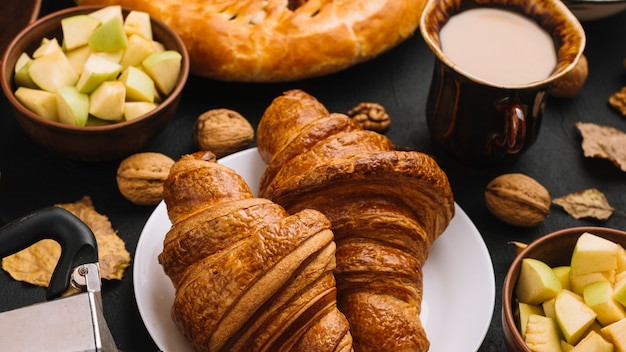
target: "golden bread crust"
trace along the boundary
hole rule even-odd
[[[78,4],[96,4],[103,5],[120,4],[127,8],[145,11],[169,25],[178,33],[188,49],[191,65],[191,72],[204,77],[228,81],[269,82],[296,80],[333,73],[372,58],[392,48],[412,35],[418,25],[425,1],[395,0],[309,0],[298,6],[290,6],[293,1],[281,0],[237,0],[221,1],[187,0],[78,0]]]

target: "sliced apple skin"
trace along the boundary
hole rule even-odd
[[[182,61],[182,56],[179,52],[172,50],[167,50],[165,51],[155,53],[147,57],[142,63],[143,68],[152,79],[160,92],[166,95],[170,93],[174,88],[179,78]]]
[[[81,93],[73,86],[66,86],[58,89],[56,94],[57,98],[57,106],[59,121],[66,124],[76,126],[85,126],[89,113],[89,99],[88,95]]]
[[[95,89],[93,93],[89,97],[89,113],[98,118],[109,121],[122,121],[124,114],[124,109],[126,88],[124,84],[118,81],[105,81]]]
[[[24,51],[17,59],[14,71],[14,78],[17,86],[21,87],[32,88],[38,88],[36,84],[31,80],[29,73],[29,69],[33,59]]]
[[[54,93],[61,87],[70,86],[74,86],[78,80],[78,75],[63,52],[53,52],[34,59],[31,63],[29,69],[29,75],[33,82],[41,89]]]
[[[127,36],[129,37],[133,35],[139,35],[149,41],[153,40],[152,26],[150,16],[148,13],[141,11],[133,10],[128,13],[124,22],[124,29]]]
[[[137,34],[133,34],[128,37],[128,46],[124,53],[120,63],[124,69],[130,66],[140,66],[143,61],[149,56],[155,53],[157,51],[150,41]]]
[[[84,14],[82,15],[76,15],[65,18],[61,20],[61,24],[63,36],[63,44],[66,50],[71,50],[87,45],[89,37],[101,23],[99,20],[89,15]]]
[[[128,43],[126,35],[123,28],[123,22],[119,17],[114,17],[103,23],[96,29],[93,32],[88,39],[88,44],[91,50],[95,52],[115,52],[126,49]]]
[[[531,258],[524,258],[522,261],[519,275],[516,287],[516,295],[519,301],[529,304],[537,305],[556,296],[562,290],[561,283],[552,269],[545,263],[539,260]]]
[[[586,331],[594,322],[597,315],[593,310],[585,305],[582,297],[568,290],[563,290],[556,296],[555,303],[555,312],[557,322],[566,342],[575,345],[581,338]]]
[[[157,106],[155,103],[147,102],[126,102],[124,106],[124,119],[127,121],[132,120],[141,116],[157,108]]]
[[[599,281],[585,286],[583,293],[584,303],[597,314],[597,320],[604,326],[608,325],[619,320],[626,318],[626,312],[621,304],[613,298],[613,288],[610,282],[604,281]]]
[[[132,66],[124,70],[120,76],[119,81],[123,82],[126,86],[127,101],[139,101],[154,102],[154,92],[155,90],[154,83],[150,77],[144,72]]]
[[[525,343],[531,351],[560,352],[561,350],[559,337],[557,327],[553,319],[537,314],[531,314],[528,318],[526,329]]]
[[[104,23],[114,18],[118,18],[119,20],[123,22],[123,16],[122,7],[119,5],[110,5],[94,11],[88,14],[88,15],[97,19],[100,23]]]
[[[15,93],[15,97],[28,109],[38,115],[48,120],[58,122],[57,102],[56,94],[48,92],[43,90],[24,87],[19,87]]]
[[[104,82],[107,81],[114,81],[121,72],[121,65],[115,63],[105,59],[97,55],[93,54],[87,59],[83,70],[76,85],[77,89],[82,93],[90,94]]]
[[[601,329],[601,333],[614,345],[615,351],[619,352],[622,351],[626,351],[626,319],[622,319]]]
[[[576,345],[571,351],[578,352],[614,352],[613,345],[604,338],[600,334],[595,331],[591,331],[582,339]]]
[[[578,239],[573,251],[570,265],[572,275],[580,275],[595,272],[606,272],[617,269],[617,259],[618,245],[614,242],[588,232],[584,232]]]

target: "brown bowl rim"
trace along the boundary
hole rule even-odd
[[[182,93],[189,75],[190,65],[188,52],[184,43],[178,34],[171,28],[162,21],[150,15],[152,26],[158,26],[162,30],[172,37],[182,57],[179,79],[173,91],[169,93],[165,99],[152,111],[129,121],[116,122],[111,124],[92,126],[73,126],[46,119],[34,113],[21,104],[14,96],[13,84],[13,73],[10,77],[2,77],[0,83],[7,99],[22,114],[29,119],[53,129],[82,134],[97,134],[125,127],[126,126],[137,124],[153,116],[158,115],[178,98]],[[51,13],[34,21],[18,33],[8,45],[2,57],[0,70],[0,75],[4,76],[8,65],[7,60],[22,37],[35,28],[52,20],[61,19],[74,14],[85,13],[106,7],[109,5],[82,5],[67,8]],[[123,13],[127,14],[131,9],[122,7]],[[12,73],[15,70],[11,68]]]
[[[515,286],[518,274],[513,277],[516,270],[521,264],[522,259],[526,258],[529,252],[533,251],[543,243],[548,241],[568,234],[589,232],[602,237],[606,234],[621,236],[626,237],[626,231],[617,229],[598,226],[579,226],[575,227],[566,228],[554,231],[540,237],[533,241],[525,248],[517,254],[510,266],[505,277],[502,293],[502,323],[505,333],[509,329],[510,337],[515,341],[512,341],[517,347],[529,352],[531,352],[522,338],[514,318],[512,307],[514,286]]]

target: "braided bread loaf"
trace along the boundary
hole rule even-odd
[[[335,281],[333,276],[335,247],[329,221],[318,211],[306,210],[290,216],[278,205],[266,199],[255,198],[243,179],[232,170],[215,162],[215,156],[208,151],[184,156],[172,166],[169,176],[164,184],[164,198],[173,226],[164,239],[164,248],[158,259],[175,288],[175,297],[171,312],[172,318],[179,330],[197,351],[351,351],[351,337],[345,316],[337,310]]]
[[[270,82],[296,80],[333,73],[358,63],[371,59],[395,46],[412,35],[417,27],[426,1],[422,0],[238,0],[211,1],[206,0],[77,0],[78,4],[121,5],[130,9],[144,11],[161,20],[174,29],[185,43],[190,58],[191,72],[197,75],[225,81]]]
[[[362,129],[345,115],[331,114],[313,97],[299,90],[292,90],[275,99],[264,113],[257,130],[257,144],[261,157],[269,164],[261,178],[259,195],[282,205],[288,212],[293,213],[306,209],[318,209],[330,219],[337,244],[335,277],[337,282],[339,308],[349,320],[355,351],[427,351],[429,343],[420,319],[422,292],[422,267],[427,258],[431,245],[446,228],[454,214],[454,200],[447,177],[432,158],[423,153],[395,151],[392,144],[385,136]]]

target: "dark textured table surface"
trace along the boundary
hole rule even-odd
[[[533,177],[546,187],[554,198],[589,188],[597,188],[606,195],[610,204],[621,211],[626,211],[626,174],[607,161],[585,158],[581,149],[581,136],[574,124],[579,121],[592,122],[626,131],[626,119],[608,105],[608,97],[626,84],[626,72],[622,62],[626,55],[626,13],[598,21],[583,23],[587,36],[586,56],[589,62],[589,78],[580,93],[573,99],[549,99],[538,141],[514,165],[501,170],[485,172],[464,172],[450,164],[442,163],[451,181],[456,201],[469,216],[480,232],[489,250],[494,267],[496,298],[492,321],[480,351],[505,351],[500,316],[502,285],[509,265],[515,256],[509,241],[529,242],[549,232],[567,227],[593,225],[626,230],[626,217],[617,212],[606,222],[588,219],[576,220],[557,207],[552,207],[551,213],[543,223],[533,228],[516,228],[498,221],[486,209],[483,195],[486,184],[500,173],[520,172]],[[416,33],[412,38],[376,59],[327,77],[281,84],[254,84],[226,83],[190,76],[175,120],[144,150],[161,152],[175,159],[183,154],[195,151],[191,137],[192,126],[199,114],[213,108],[229,108],[240,112],[256,127],[263,112],[273,99],[289,88],[301,88],[316,97],[331,111],[345,112],[364,100],[383,104],[393,122],[386,134],[394,143],[437,155],[430,141],[425,119],[425,105],[434,57],[424,43],[420,34]],[[9,113],[5,97],[0,100],[0,225],[31,211],[58,203],[75,202],[86,194],[91,197],[97,210],[106,215],[133,255],[141,230],[155,207],[136,206],[124,199],[117,190],[115,175],[120,160],[98,163],[75,162],[58,157],[43,150],[26,136]],[[133,270],[130,266],[121,281],[103,283],[105,315],[120,351],[157,351],[156,346],[145,328],[138,312],[133,289]],[[44,300],[44,289],[13,281],[5,271],[0,271],[0,311],[10,310]],[[74,4],[68,0],[58,1],[44,0],[42,14]],[[462,332],[450,331],[450,338]]]

